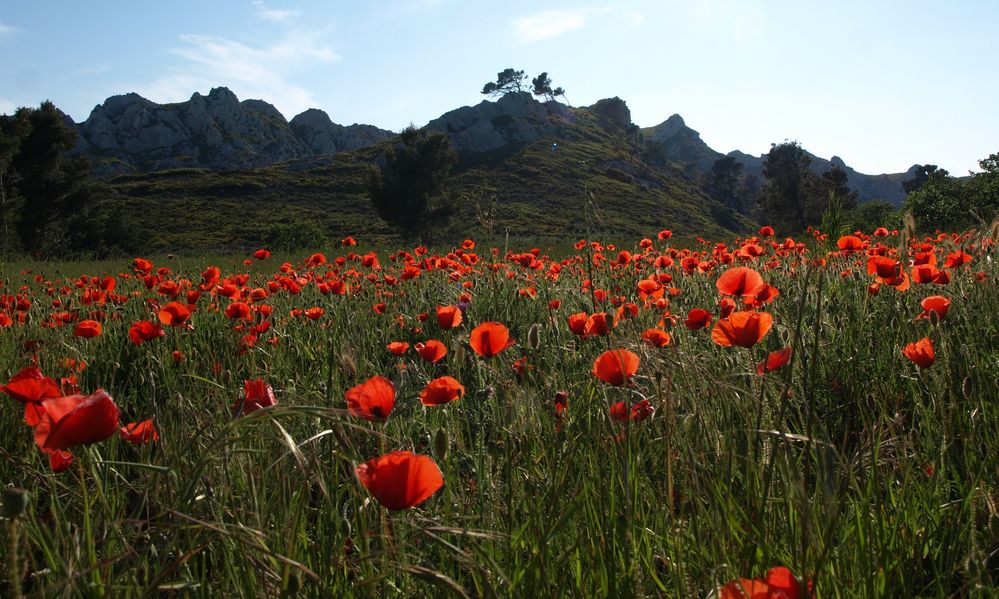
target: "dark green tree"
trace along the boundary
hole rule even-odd
[[[564,97],[566,91],[561,87],[551,88],[552,81],[547,72],[543,72],[532,80],[532,91],[533,95],[544,97],[547,101],[554,101],[556,97],[560,96]]]
[[[91,198],[95,190],[89,179],[89,161],[81,156],[69,156],[68,152],[76,143],[77,133],[66,121],[66,116],[47,100],[37,109],[26,109],[30,130],[22,140],[19,149],[11,161],[11,168],[15,173],[17,191],[22,199],[17,227],[23,248],[34,254],[58,252],[67,248],[66,224]]]
[[[918,190],[921,186],[927,182],[929,178],[939,168],[935,165],[916,165],[916,170],[912,179],[907,180],[902,183],[903,188],[907,194],[908,193]]]
[[[999,216],[999,153],[995,153],[979,161],[979,165],[982,170],[978,173],[974,174],[969,184],[979,218],[987,222]]]
[[[0,115],[0,232],[3,236],[0,242],[0,255],[9,253],[17,248],[17,236],[14,232],[14,221],[20,205],[20,197],[17,192],[15,184],[17,180],[16,172],[12,170],[12,162],[20,150],[22,142],[30,131],[31,127],[28,117],[29,113],[28,109],[20,109],[12,115]]]
[[[732,156],[725,156],[716,160],[708,173],[708,187],[711,195],[731,209],[736,210],[742,210],[742,205],[740,194],[740,183],[743,173],[743,164],[739,162]]]
[[[907,194],[904,206],[912,215],[920,231],[931,231],[936,229],[955,230],[972,224],[971,204],[969,191],[962,182],[950,176],[946,169],[935,169],[919,188]]]
[[[388,223],[408,233],[414,233],[423,229],[428,223],[443,220],[454,210],[440,199],[439,193],[457,157],[446,134],[416,128],[412,125],[401,132],[398,142],[385,152],[383,164],[379,167],[372,166],[369,172],[368,192],[374,207],[380,217]]]
[[[763,174],[766,180],[759,194],[759,206],[767,223],[785,233],[803,231],[808,226],[808,196],[811,180],[816,176],[809,171],[811,158],[796,141],[786,141],[780,144],[772,144],[771,150],[764,159]]]
[[[508,93],[523,91],[523,82],[527,77],[523,70],[519,71],[512,68],[508,68],[498,73],[496,81],[487,83],[482,88],[481,93],[485,95],[496,96],[504,95]]]

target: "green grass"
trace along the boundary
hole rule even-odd
[[[20,530],[17,576],[26,596],[271,596],[702,597],[735,577],[756,577],[778,564],[814,581],[820,597],[990,597],[999,592],[999,413],[999,299],[994,254],[978,235],[961,243],[976,256],[969,268],[954,269],[949,286],[920,285],[868,295],[864,257],[828,255],[818,246],[802,260],[769,252],[751,263],[781,294],[765,309],[774,315],[775,328],[753,349],[718,347],[707,330],[688,331],[681,322],[692,307],[717,308],[716,274],[686,274],[675,264],[669,310],[680,319],[668,348],[644,347],[638,336],[668,314],[645,308],[604,337],[580,339],[568,331],[566,316],[595,307],[582,281],[641,304],[634,285],[653,270],[591,265],[590,249],[559,251],[537,272],[506,262],[494,273],[489,246],[476,247],[481,262],[452,280],[453,265],[392,286],[366,281],[369,270],[352,261],[335,271],[358,270],[358,290],[350,296],[324,296],[311,281],[296,296],[282,290],[267,298],[273,326],[250,351],[239,352],[243,334],[214,307],[226,298],[202,296],[190,330],[169,329],[166,336],[137,347],[126,338],[130,323],[155,316],[147,300],[167,301],[130,278],[119,280],[118,292],[138,294],[122,304],[107,304],[103,335],[87,341],[73,336],[71,327],[43,328],[55,296],[82,318],[91,311],[69,279],[130,271],[129,262],[6,264],[0,294],[29,293],[33,301],[26,324],[0,329],[0,382],[29,363],[25,343],[40,346],[37,363],[49,376],[67,376],[63,358],[85,359],[89,366],[78,375],[82,390],[108,389],[128,422],[154,417],[161,439],[136,448],[116,437],[75,451],[76,462],[69,471],[54,475],[12,400],[0,397],[0,480],[32,494]],[[381,509],[353,475],[356,464],[396,448],[432,456],[444,475],[445,487],[416,508],[395,514]],[[165,278],[198,282],[206,264],[250,276],[248,287],[266,286],[286,259],[306,276],[305,252],[242,265],[243,255],[199,257],[193,252],[155,262],[173,270]],[[352,418],[345,412],[344,390],[376,374],[393,379],[397,390],[396,407],[383,425]],[[626,346],[642,358],[632,385],[612,388],[589,374],[596,355]],[[486,361],[467,346],[470,328],[490,319],[507,324],[517,344]],[[275,387],[279,405],[241,418],[229,413],[246,379],[260,377]],[[428,379],[448,373],[468,387],[466,397],[443,408],[425,408],[415,399]],[[401,359],[387,353],[385,343],[439,338],[451,349],[442,363],[428,366],[411,352]],[[464,291],[474,295],[462,327],[446,332],[417,315],[454,302]],[[611,403],[644,399],[657,409],[649,420],[620,424],[607,417]],[[922,372],[901,355],[901,346],[925,336],[934,340],[937,362]],[[915,320],[922,297],[943,293],[953,302],[945,321]],[[763,378],[754,371],[766,352],[792,345],[792,364]],[[315,322],[289,316],[292,308],[325,307],[325,318]],[[553,401],[557,390],[570,394],[565,419],[557,425]],[[328,258],[369,251],[363,235],[361,247],[325,251]],[[523,356],[533,369],[519,377],[511,364]],[[559,260],[567,261],[556,281],[544,274]],[[399,268],[381,251],[382,276]],[[517,294],[526,285],[538,288],[535,300]],[[654,236],[660,224],[652,222],[638,236]],[[533,325],[541,331],[536,348],[528,342]],[[15,564],[5,542],[0,564]],[[382,300],[389,307],[382,316],[370,308]],[[956,246],[940,242],[938,259]],[[13,596],[6,568],[3,596]]]

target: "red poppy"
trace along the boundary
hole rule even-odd
[[[727,319],[719,320],[712,331],[712,339],[719,345],[727,347],[736,346],[748,348],[752,347],[766,336],[773,324],[773,317],[767,312],[742,311],[731,313]]]
[[[640,361],[639,356],[626,349],[607,350],[595,360],[592,369],[593,375],[599,379],[614,386],[624,385],[637,371]]]
[[[471,331],[469,344],[476,353],[485,358],[491,358],[515,343],[509,336],[509,331],[505,325],[497,322],[483,322]]]
[[[42,374],[39,368],[35,366],[30,366],[24,368],[13,376],[7,384],[0,386],[0,390],[23,404],[25,422],[33,428],[39,422],[41,411],[41,404],[44,400],[60,397],[64,395],[55,380]]]
[[[387,344],[387,348],[392,355],[400,356],[405,354],[408,350],[410,346],[409,343],[401,341],[395,341]]]
[[[868,244],[856,236],[848,235],[840,237],[837,241],[837,247],[845,253],[857,251],[861,251],[867,248]]]
[[[724,319],[728,317],[736,308],[736,303],[732,298],[728,297],[724,297],[719,300],[718,304],[720,311],[720,317]]]
[[[374,458],[358,466],[355,471],[360,482],[375,498],[384,507],[391,510],[401,510],[410,508],[426,500],[443,486],[443,477],[438,467],[430,457],[415,454],[408,451],[395,451],[388,454]]]
[[[191,313],[187,306],[178,302],[170,302],[164,306],[158,313],[158,317],[161,323],[167,326],[180,326],[185,324],[190,317]]]
[[[448,376],[444,376],[432,380],[426,385],[420,395],[420,400],[423,405],[430,406],[436,406],[445,404],[463,397],[465,393],[465,387],[458,381],[452,377]]]
[[[725,295],[746,296],[754,296],[765,284],[761,275],[756,271],[747,267],[736,267],[726,270],[716,281],[716,286],[721,294]]]
[[[883,256],[873,256],[868,259],[867,270],[867,275],[876,275],[884,279],[894,279],[901,276],[901,263],[894,259]]]
[[[150,341],[166,334],[161,326],[145,320],[134,322],[129,331],[129,339],[137,346],[142,345],[145,341]]]
[[[700,308],[695,308],[690,310],[684,323],[687,329],[692,331],[704,328],[710,324],[712,317],[711,313],[704,309]]]
[[[236,320],[247,320],[252,318],[252,310],[248,304],[240,301],[236,301],[230,303],[224,310],[226,317]]]
[[[635,422],[643,421],[653,415],[655,410],[648,399],[642,399],[629,408],[625,401],[620,401],[612,405],[609,411],[611,419],[620,422],[630,421]]]
[[[349,389],[345,394],[345,399],[348,405],[348,411],[351,415],[373,421],[384,421],[392,411],[395,401],[395,389],[391,381],[381,376],[374,376],[364,382]]]
[[[769,353],[766,359],[757,364],[756,372],[759,376],[763,376],[767,373],[773,371],[782,367],[789,363],[792,353],[792,347],[786,347],[779,350]]]
[[[133,258],[133,269],[134,271],[148,274],[152,269],[154,265],[148,260],[141,258]]]
[[[130,423],[119,429],[119,432],[122,439],[134,445],[139,445],[146,444],[159,440],[159,436],[151,418],[143,421]]]
[[[915,318],[920,319],[926,319],[930,318],[930,313],[935,312],[939,320],[943,320],[946,316],[950,306],[951,302],[946,296],[933,295],[935,296],[929,296],[922,300],[920,304],[924,311]]]
[[[325,314],[325,310],[321,307],[312,307],[305,310],[304,313],[305,317],[309,319],[314,321],[320,319]]]
[[[51,470],[55,473],[60,473],[69,469],[74,462],[74,457],[72,453],[62,450],[56,450],[49,453],[49,461]]]
[[[253,257],[259,260],[264,260],[270,257],[271,253],[265,249],[258,249],[253,253]]]
[[[439,327],[444,330],[448,330],[459,326],[462,321],[462,313],[459,307],[454,304],[449,306],[437,306],[436,311],[437,319]]]
[[[654,347],[661,348],[670,344],[670,337],[668,333],[660,329],[651,328],[644,331],[641,336],[641,339],[651,346]]]
[[[758,230],[759,235],[765,237],[769,237],[775,235],[775,231],[772,226],[767,225],[762,227]]]
[[[660,240],[664,240],[669,239],[672,235],[672,231],[668,230],[663,230],[658,233],[657,238]]]
[[[960,250],[959,250],[947,255],[944,265],[945,268],[957,268],[972,261],[972,256]]]
[[[878,227],[873,232],[874,236],[879,237],[886,237],[890,234],[887,228],[883,227]]]
[[[75,336],[89,339],[98,336],[102,333],[102,326],[98,321],[92,320],[83,320],[76,325],[74,329],[74,334]]]
[[[414,348],[423,360],[431,363],[435,363],[443,359],[447,352],[447,346],[439,340],[429,340],[422,343],[419,342],[415,344]]]
[[[599,312],[590,315],[585,322],[584,331],[584,336],[591,336],[589,335],[602,336],[608,334],[610,330],[611,326],[606,312]]]
[[[567,317],[567,322],[571,332],[579,336],[585,336],[585,330],[588,318],[586,312],[578,312],[580,313],[575,313]]]
[[[118,408],[110,396],[103,389],[99,389],[91,396],[73,395],[49,399],[42,402],[38,421],[34,435],[36,444],[45,451],[67,449],[74,446],[99,442],[113,435],[118,428],[120,414]]]
[[[902,350],[903,355],[916,364],[921,369],[925,369],[931,367],[935,360],[935,355],[933,346],[931,341],[927,336],[919,341],[907,344]]]
[[[242,414],[246,415],[260,409],[272,406],[277,404],[273,388],[262,379],[244,380],[244,397],[236,400],[233,406],[234,411],[241,410]]]
[[[812,596],[812,588],[811,581],[800,582],[787,567],[782,566],[769,569],[764,579],[741,579],[730,581],[719,590],[719,599],[805,599]]]

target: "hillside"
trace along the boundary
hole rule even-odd
[[[454,230],[429,232],[432,237],[484,236],[560,240],[586,235],[649,236],[667,227],[681,234],[713,236],[751,228],[751,223],[705,195],[677,169],[654,169],[643,162],[625,103],[618,99],[605,100],[589,108],[570,108],[554,103],[541,104],[525,93],[450,112],[428,125],[451,134],[460,157],[445,193],[459,205]],[[184,169],[121,175],[111,180],[122,216],[148,226],[147,242],[152,250],[177,251],[183,248],[217,248],[248,249],[259,244],[284,245],[307,244],[352,235],[381,240],[394,234],[375,215],[365,191],[366,168],[377,160],[390,141],[336,154],[288,161],[258,168],[232,170]]]

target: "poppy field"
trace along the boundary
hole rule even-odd
[[[779,238],[767,226],[751,237],[677,244],[668,230],[624,245],[585,239],[560,251],[467,240],[455,248],[373,248],[352,237],[308,255],[272,255],[268,250],[211,259],[148,257],[97,263],[0,264],[0,482],[4,483],[0,596],[491,597],[990,597],[999,593],[999,306],[994,233],[984,230],[922,237],[883,229],[831,237],[814,230],[804,239]]]

